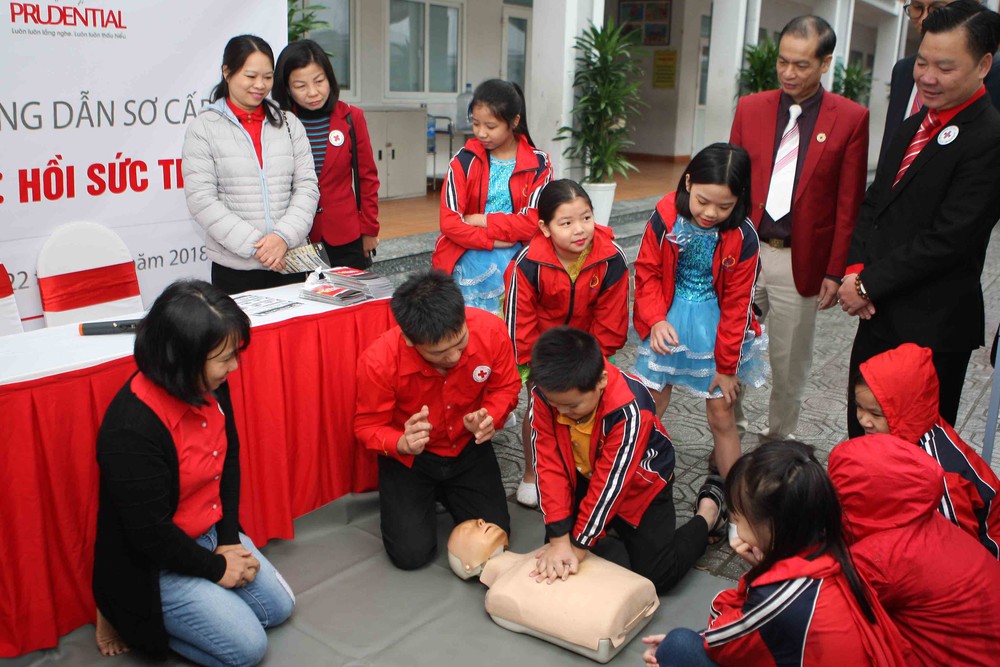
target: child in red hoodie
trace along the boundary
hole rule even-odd
[[[505,277],[506,291],[504,314],[522,378],[526,380],[533,346],[540,335],[555,326],[569,325],[591,333],[597,340],[605,357],[612,357],[627,341],[629,281],[628,262],[609,227],[595,224],[591,201],[585,190],[575,181],[563,179],[546,184],[538,200],[539,232],[507,268]],[[531,508],[538,505],[536,482],[532,467],[527,465],[516,495],[517,501]],[[530,425],[525,418],[522,431],[525,460],[531,462]],[[527,382],[529,396],[533,387]]]
[[[880,601],[912,648],[914,665],[995,665],[1000,651],[1000,609],[995,602],[1000,586],[1000,568],[992,557],[977,546],[975,540],[936,511],[942,499],[944,470],[910,443],[891,435],[875,434],[852,439],[833,448],[827,467],[843,508],[845,538],[859,572],[875,590]]]
[[[861,364],[858,376],[851,381],[856,401],[858,419],[867,434],[888,433],[919,446],[937,461],[944,471],[944,494],[938,509],[944,516],[981,542],[995,558],[1000,558],[1000,502],[997,497],[1000,486],[1000,480],[990,467],[957,433],[939,414],[939,386],[931,350],[911,343],[905,344],[878,355]]]

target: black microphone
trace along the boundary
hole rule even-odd
[[[97,335],[127,333],[134,333],[141,319],[126,320],[103,322],[82,323],[78,326],[80,335]]]

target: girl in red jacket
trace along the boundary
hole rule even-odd
[[[759,240],[747,214],[750,203],[750,160],[743,148],[718,142],[697,153],[681,177],[676,192],[666,195],[657,205],[647,225],[635,266],[636,291],[633,320],[637,332],[642,339],[634,372],[653,393],[659,417],[666,410],[674,384],[706,399],[707,420],[713,435],[715,460],[723,478],[741,454],[733,406],[740,382],[760,387],[767,376],[767,366],[761,355],[767,344],[752,308],[754,289],[759,269]],[[721,489],[722,480],[713,475],[708,479]]]
[[[378,199],[379,180],[363,111],[339,100],[339,87],[330,61],[319,44],[311,40],[299,40],[289,44],[279,56],[275,70],[273,96],[283,109],[293,112],[303,124],[310,142],[319,183],[320,197],[310,236],[311,242],[322,242],[332,265],[365,269],[371,266],[371,258],[379,242]]]
[[[627,260],[623,251],[613,240],[613,233],[609,227],[595,225],[591,200],[583,188],[575,181],[562,179],[550,183],[544,187],[538,200],[539,232],[508,267],[505,276],[506,291],[504,313],[523,380],[527,381],[528,365],[535,342],[542,333],[556,326],[567,325],[589,332],[596,338],[606,359],[615,354],[627,341],[629,282]],[[533,467],[527,465],[516,495],[518,502],[531,508],[539,504]],[[531,461],[530,424],[526,418],[523,423],[522,438],[526,461]]]
[[[442,193],[440,224],[441,232],[432,256],[432,266],[453,274],[465,298],[466,304],[500,314],[500,299],[504,292],[504,273],[507,265],[538,228],[537,199],[542,188],[551,178],[551,166],[547,154],[535,148],[527,129],[524,99],[520,89],[513,83],[495,79],[480,84],[474,92],[469,110],[474,136],[452,159]]]
[[[856,402],[857,417],[866,434],[885,433],[894,435],[921,448],[944,469],[944,494],[938,509],[945,517],[975,538],[986,548],[994,559],[1000,558],[1000,479],[978,453],[963,440],[939,412],[939,382],[931,350],[912,343],[905,344],[875,356],[860,365],[858,375],[850,381]]]
[[[738,535],[732,542],[734,549],[753,565],[735,590],[721,591],[712,602],[707,629],[699,633],[683,628],[642,640],[652,646],[643,656],[648,665],[697,667],[703,665],[882,665],[905,665],[910,648],[852,564],[842,535],[841,508],[831,481],[813,453],[813,448],[794,441],[768,442],[735,463],[726,482],[726,497]]]

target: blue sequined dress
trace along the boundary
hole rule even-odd
[[[679,386],[691,393],[706,398],[719,398],[723,395],[717,387],[710,395],[709,387],[716,372],[714,354],[716,335],[720,319],[720,310],[716,293],[713,286],[712,263],[718,240],[718,230],[700,228],[679,216],[669,240],[679,246],[674,296],[666,318],[676,331],[679,343],[670,354],[658,354],[651,349],[648,337],[640,343],[634,373],[649,387],[661,391],[665,385]],[[763,357],[767,343],[766,335],[757,336],[751,331],[746,333],[737,377],[745,385],[760,387],[767,378],[769,367]]]
[[[498,248],[491,250],[466,250],[461,257],[454,268],[453,275],[465,299],[466,305],[477,307],[501,315],[500,299],[504,292],[504,273],[509,263],[522,247],[519,242],[510,248]],[[515,167],[515,159],[499,160],[490,155],[490,164],[488,192],[484,213],[513,213],[513,208],[509,186],[509,181]]]

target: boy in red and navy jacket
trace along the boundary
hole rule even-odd
[[[506,497],[491,440],[497,425],[502,425],[516,405],[521,385],[503,322],[491,313],[467,307],[451,276],[433,271],[411,277],[395,291],[390,305],[398,325],[378,338],[359,358],[355,433],[363,446],[378,453],[381,526],[384,545],[392,562],[402,569],[417,569],[433,559],[436,549],[435,501],[440,498],[456,522],[482,518],[510,532]]]
[[[615,242],[611,228],[595,225],[591,249],[574,281],[556,254],[552,241],[541,234],[536,235],[529,244],[508,267],[505,277],[506,286],[505,317],[511,339],[514,343],[516,362],[525,365],[530,361],[532,347],[542,332],[559,325],[568,325],[591,333],[597,338],[604,356],[611,357],[626,343],[628,330],[628,263],[623,251]]]
[[[637,380],[625,374],[604,359],[597,341],[590,333],[562,325],[542,333],[534,347],[531,359],[531,379],[535,384],[529,403],[534,459],[548,544],[539,552],[535,571],[539,581],[563,579],[576,572],[579,564],[613,526],[624,543],[633,571],[652,580],[660,594],[672,588],[704,552],[710,525],[714,523],[719,508],[710,498],[700,500],[697,514],[676,532],[672,489],[674,454],[671,440],[654,412],[654,403],[647,389]]]
[[[486,215],[487,227],[480,227],[467,224],[463,221],[464,214],[484,213],[489,189],[489,157],[486,150],[478,139],[473,138],[452,158],[447,180],[442,191],[440,218],[441,236],[437,239],[432,256],[432,267],[452,274],[456,264],[467,249],[493,250],[495,240],[512,243],[528,241],[538,229],[537,200],[542,188],[552,177],[552,167],[545,152],[533,147],[524,135],[519,135],[514,171],[508,182],[514,214],[492,213]]]

